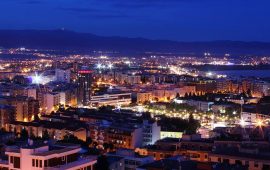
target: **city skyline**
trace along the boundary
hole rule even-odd
[[[0,164],[0,170],[177,170],[270,170],[270,45],[269,0],[85,0],[0,0]]]

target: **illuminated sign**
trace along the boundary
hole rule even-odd
[[[80,74],[89,74],[93,72],[94,71],[88,70],[82,70],[77,72]]]

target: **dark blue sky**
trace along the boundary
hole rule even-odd
[[[87,32],[107,36],[111,36],[143,37],[154,39],[167,39],[183,41],[208,40],[234,40],[257,41],[270,41],[270,0],[0,0],[0,29],[53,29],[64,28],[81,32]]]

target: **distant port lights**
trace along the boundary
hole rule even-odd
[[[111,63],[106,65],[98,63],[97,65],[96,63],[96,69],[100,70],[103,69],[113,69],[114,67],[112,63],[111,65]]]
[[[113,65],[112,64],[108,64],[108,68],[111,69],[113,68]]]

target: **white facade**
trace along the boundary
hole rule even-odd
[[[160,139],[160,135],[161,127],[157,125],[157,122],[149,122],[148,120],[144,120],[143,123],[143,144],[144,146],[149,145],[153,145],[156,141]]]
[[[161,138],[160,136],[161,139],[168,138],[182,138],[183,132],[179,132],[167,131],[161,131],[160,134]]]
[[[90,101],[92,105],[101,106],[108,105],[113,106],[117,106],[128,105],[132,102],[131,99],[131,93],[127,93],[111,94],[108,93],[108,94],[99,95],[91,96],[91,101]]]
[[[46,113],[52,113],[50,112],[55,111],[55,106],[59,105],[60,103],[60,94],[58,93],[45,93],[43,97],[44,97],[43,104],[43,109],[44,109]]]
[[[191,100],[187,100],[187,103],[188,105],[196,107],[197,110],[198,108],[198,110],[206,112],[211,110],[211,106],[215,103],[214,102],[204,101]]]
[[[96,162],[96,157],[80,158],[76,156],[81,149],[77,146],[62,146],[58,148],[60,149],[54,150],[50,150],[48,145],[37,146],[31,145],[17,149],[8,149],[5,153],[8,157],[8,161],[0,160],[0,169],[3,168],[13,169],[20,170],[49,170],[47,169],[54,170],[74,170],[81,169],[92,170],[93,166]]]
[[[68,104],[66,102],[66,93],[65,92],[61,92],[59,93],[60,97],[60,104],[64,105]]]
[[[265,122],[265,121],[270,119],[270,116],[269,115],[265,115],[256,113],[246,112],[242,112],[241,117],[242,121],[241,119],[242,123],[241,121],[242,126],[248,127],[252,127],[257,126],[258,121]]]

